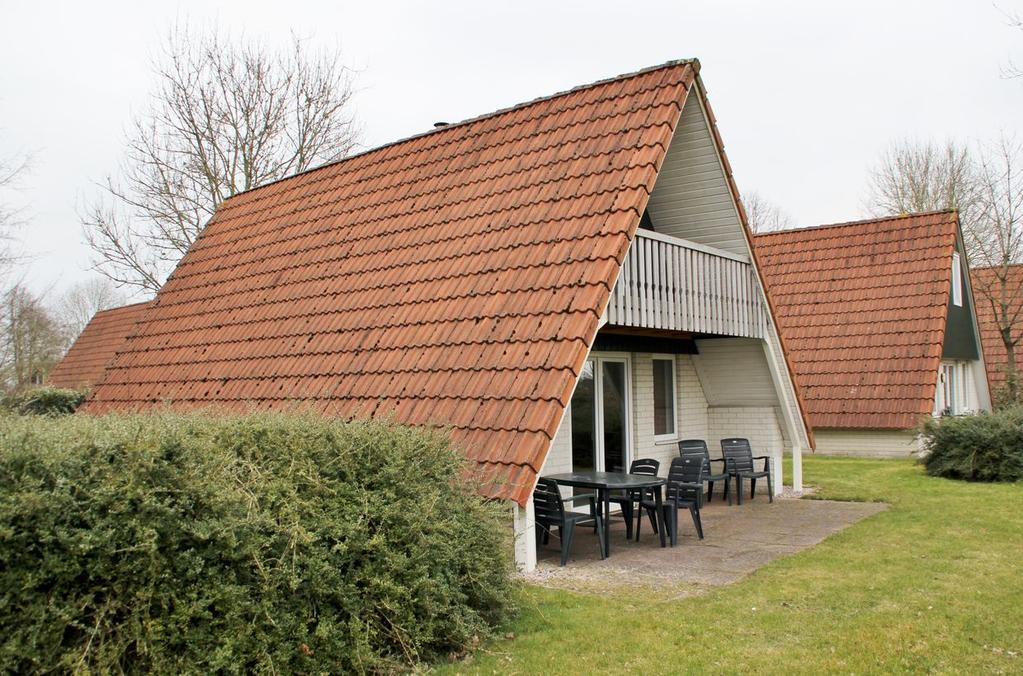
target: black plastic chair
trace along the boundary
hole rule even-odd
[[[633,528],[632,521],[635,512],[635,505],[645,497],[639,489],[624,493],[614,494],[609,497],[610,502],[620,505],[621,511],[626,523],[626,533],[627,539],[632,539]],[[656,459],[644,458],[634,460],[630,465],[629,473],[646,476],[657,476],[660,462]]]
[[[553,528],[558,528],[560,540],[561,566],[566,564],[570,551],[575,525],[595,520],[601,559],[604,559],[604,534],[601,517],[595,503],[595,499],[591,496],[590,513],[585,513],[566,511],[558,484],[552,479],[539,478],[533,496],[537,549],[548,542]]]
[[[706,441],[697,439],[681,440],[678,445],[680,457],[701,457],[705,459],[703,479],[708,485],[707,502],[712,501],[714,482],[724,482],[724,497],[729,498],[730,477],[726,470],[724,458],[711,459]],[[715,462],[722,463],[722,471],[714,474],[712,468]]]
[[[743,493],[743,479],[750,479],[751,485],[751,500],[755,497],[756,479],[761,478],[767,478],[769,501],[773,503],[773,490],[771,466],[771,458],[767,456],[753,456],[751,447],[748,439],[740,438],[727,438],[721,440],[721,449],[726,462],[726,471],[735,481],[739,505],[742,505]],[[763,470],[757,470],[755,466],[755,460],[764,460]],[[730,497],[728,505],[732,504]]]
[[[706,462],[704,458],[690,456],[673,459],[669,471],[666,487],[666,499],[663,504],[663,514],[670,538],[671,546],[676,546],[678,538],[678,511],[686,507],[690,512],[698,536],[701,541],[704,537],[700,512],[703,502],[703,476]],[[641,505],[653,522],[653,517],[656,510],[656,502],[652,500],[644,500]]]

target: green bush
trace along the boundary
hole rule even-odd
[[[506,509],[481,499],[464,479],[465,461],[440,434],[377,423],[346,423],[307,416],[260,415],[230,418],[195,415],[158,414],[147,416],[0,417],[0,671],[15,673],[81,670],[104,672],[389,672],[460,653],[478,644],[509,613],[509,550]]]
[[[86,396],[86,392],[77,390],[51,387],[40,387],[4,396],[0,401],[0,405],[4,410],[24,415],[68,415],[75,412]]]
[[[929,475],[972,481],[1017,481],[1023,478],[1023,407],[1015,407],[978,415],[925,420],[922,430],[926,452],[922,460]]]

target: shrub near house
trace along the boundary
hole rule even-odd
[[[26,415],[30,414],[41,415],[65,415],[73,413],[84,400],[87,392],[81,390],[51,387],[39,387],[4,396],[0,401],[0,408],[13,413]]]
[[[344,423],[312,417],[260,416],[227,418],[163,415],[118,417],[2,417],[0,427],[0,671],[21,673],[59,670],[187,672],[360,672],[390,670],[459,653],[479,642],[508,612],[508,547],[501,516],[463,480],[464,459],[441,435],[377,423]]]
[[[924,422],[922,432],[926,453],[922,460],[928,474],[947,478],[976,481],[1023,481],[1023,407],[1017,406],[986,414],[929,419]]]

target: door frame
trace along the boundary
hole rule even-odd
[[[587,356],[586,361],[593,361],[594,370],[594,422],[595,464],[597,471],[606,471],[605,462],[604,435],[603,386],[602,362],[624,363],[624,393],[625,407],[623,419],[623,464],[626,472],[632,460],[633,449],[632,414],[633,385],[632,376],[631,352],[592,352]]]

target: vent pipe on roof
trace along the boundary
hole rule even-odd
[[[449,125],[449,124],[450,123],[441,121],[442,122],[435,122],[433,126],[435,127],[433,128],[440,128],[445,127]]]

